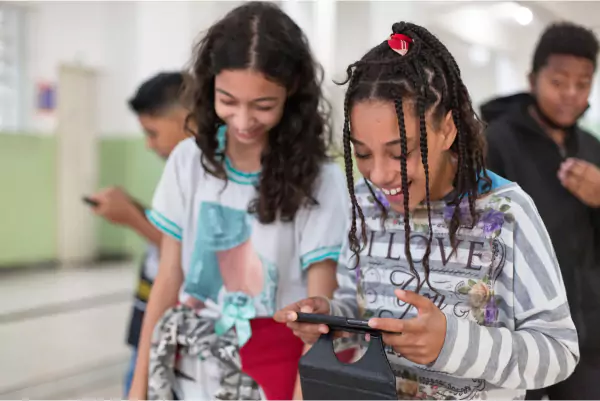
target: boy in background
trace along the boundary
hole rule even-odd
[[[599,45],[593,32],[575,24],[564,22],[549,26],[539,40],[533,58],[529,92],[493,100],[481,107],[483,119],[490,124],[487,129],[488,149],[487,165],[492,171],[518,184],[532,197],[549,232],[559,263],[568,298],[568,305],[561,305],[565,318],[570,310],[578,332],[581,359],[574,372],[568,379],[545,389],[528,391],[526,398],[540,400],[545,396],[551,399],[600,399],[600,322],[600,167],[600,141],[577,124],[588,107],[588,100],[596,68]],[[545,353],[538,356],[540,364],[553,363]]]
[[[90,197],[99,203],[93,212],[114,224],[126,227],[136,232],[148,242],[140,271],[137,289],[127,336],[127,342],[133,349],[130,365],[125,378],[124,398],[128,396],[137,356],[137,347],[146,306],[151,287],[158,271],[161,234],[147,219],[145,213],[146,208],[136,201],[123,189],[113,187],[102,190]],[[162,72],[143,83],[129,102],[129,107],[136,115],[145,133],[147,147],[166,160],[177,144],[187,137],[184,127],[187,111],[182,103],[182,94],[184,83],[184,75],[178,72]]]

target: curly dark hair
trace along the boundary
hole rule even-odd
[[[570,22],[559,22],[550,25],[543,33],[538,42],[534,53],[532,65],[532,72],[537,73],[540,69],[546,65],[550,56],[559,54],[568,55],[584,58],[589,60],[596,66],[597,57],[599,49],[599,43],[593,31],[582,26],[574,24]]]
[[[276,220],[291,221],[299,208],[306,204],[316,204],[313,194],[313,189],[323,163],[329,159],[327,152],[332,139],[330,124],[330,106],[324,99],[321,89],[323,70],[311,53],[306,36],[296,23],[277,6],[267,2],[249,2],[229,12],[223,19],[213,25],[195,47],[191,70],[191,80],[187,84],[187,105],[191,111],[186,122],[186,129],[195,136],[196,142],[202,152],[201,164],[207,172],[227,182],[223,159],[218,147],[217,128],[225,123],[215,113],[215,76],[224,70],[252,69],[287,88],[288,94],[281,120],[269,133],[268,142],[261,156],[262,170],[260,180],[257,185],[258,197],[250,203],[249,211],[255,214],[261,223],[268,224]]]
[[[410,100],[419,119],[421,156],[426,178],[426,197],[429,225],[429,236],[426,251],[422,261],[426,283],[432,288],[429,282],[429,259],[432,237],[427,139],[425,115],[431,109],[434,123],[438,123],[450,111],[458,133],[451,149],[458,159],[457,170],[454,180],[454,197],[449,203],[455,207],[449,228],[452,247],[457,247],[456,234],[460,224],[460,204],[466,196],[471,216],[471,224],[477,220],[475,202],[479,194],[478,188],[482,178],[484,190],[489,190],[491,182],[484,167],[485,143],[483,133],[483,125],[475,113],[469,94],[460,76],[460,70],[454,58],[443,44],[425,28],[410,23],[400,22],[393,25],[393,33],[406,35],[413,40],[406,55],[400,56],[389,47],[387,40],[372,49],[357,62],[347,68],[347,79],[340,84],[348,84],[344,106],[344,119],[343,139],[347,181],[352,204],[352,224],[349,233],[349,246],[356,258],[356,267],[359,262],[359,254],[367,242],[364,214],[357,202],[353,187],[353,173],[352,169],[350,111],[355,103],[368,100],[380,100],[393,102],[397,113],[402,156],[401,163],[402,187],[404,202],[405,253],[411,270],[418,279],[410,251],[409,198],[406,161],[407,141],[402,103]],[[357,238],[357,214],[361,221],[362,239]],[[384,207],[377,197],[373,196],[382,212],[385,220],[387,215]],[[366,180],[371,195],[375,193]],[[418,289],[423,284],[419,279]]]

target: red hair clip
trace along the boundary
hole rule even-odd
[[[392,34],[388,40],[388,44],[392,50],[399,54],[403,56],[406,55],[409,49],[409,44],[413,42],[411,38],[405,35],[401,34]]]

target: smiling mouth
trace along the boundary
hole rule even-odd
[[[380,188],[385,195],[390,196],[402,195],[402,188],[400,187],[396,188]],[[412,182],[410,180],[407,185],[407,187],[411,185]]]
[[[256,127],[256,128],[244,130],[236,130],[238,134],[249,136],[256,134],[259,132],[259,127]]]

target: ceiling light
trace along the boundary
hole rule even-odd
[[[525,26],[530,24],[531,23],[533,19],[533,15],[532,11],[528,8],[524,6],[517,6],[519,7],[515,9],[514,17],[517,22],[521,25]]]

